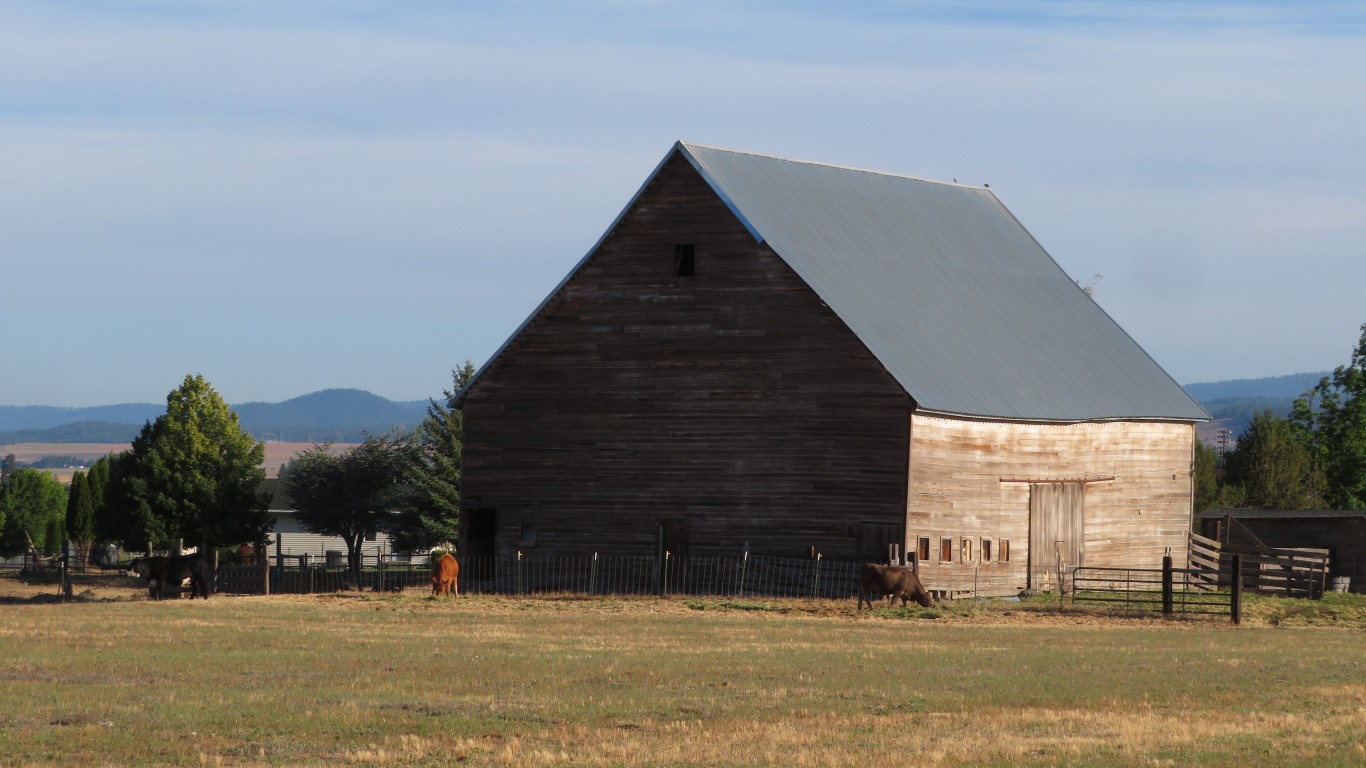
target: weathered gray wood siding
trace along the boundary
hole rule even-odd
[[[930,538],[930,558],[922,564],[922,580],[933,589],[942,584],[971,585],[974,568],[980,581],[992,580],[1017,589],[1025,586],[1029,558],[1030,490],[1031,482],[1085,481],[1083,564],[1107,567],[1160,567],[1165,549],[1170,547],[1178,568],[1184,566],[1191,515],[1193,425],[1184,423],[1100,422],[1069,424],[1031,424],[976,421],[918,415],[912,416],[912,442],[908,496],[908,539],[913,550],[921,536]],[[941,541],[951,539],[954,557],[947,563],[941,556]],[[982,558],[982,539],[992,540],[993,558]],[[1000,558],[1002,541],[1009,541],[1010,561]],[[964,557],[963,540],[970,540],[971,557]],[[1043,553],[1044,560],[1052,562],[1053,553]]]
[[[465,397],[464,508],[497,510],[497,551],[547,554],[606,552],[652,554],[663,520],[675,541],[685,528],[688,554],[738,554],[746,543],[756,553],[799,555],[814,547],[828,557],[852,557],[863,521],[899,529],[904,521],[910,399],[848,329],[770,248],[756,242],[685,159],[673,157],[583,267],[506,348]],[[675,245],[695,245],[696,276],[674,277]],[[522,533],[534,529],[534,547],[523,546]]]

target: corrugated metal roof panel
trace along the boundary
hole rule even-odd
[[[781,158],[680,142],[677,146],[752,231],[786,261],[846,323],[925,411],[990,418],[1059,421],[1139,419],[1206,420],[1209,415],[1055,263],[989,189]]]

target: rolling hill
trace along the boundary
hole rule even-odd
[[[351,389],[328,389],[276,403],[251,402],[233,406],[244,429],[260,440],[319,442],[352,442],[362,440],[365,433],[382,434],[394,429],[412,429],[422,420],[427,401],[392,401],[363,390]],[[80,442],[120,443],[132,441],[145,422],[153,420],[165,412],[165,406],[152,404],[123,404],[82,408],[63,408],[44,406],[0,406],[0,444],[27,442],[61,443]]]

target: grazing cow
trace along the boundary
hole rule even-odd
[[[444,553],[433,563],[432,572],[432,587],[433,595],[439,595],[452,594],[458,597],[458,577],[459,567],[455,558],[449,553]]]
[[[214,576],[210,558],[205,554],[196,554],[176,556],[155,556],[133,560],[129,567],[129,573],[143,578],[147,581],[150,599],[159,600],[163,593],[165,586],[169,583],[179,584],[188,578],[191,584],[191,600],[198,594],[207,600]]]
[[[911,568],[881,565],[874,563],[865,563],[859,567],[859,601],[856,610],[861,609],[865,601],[871,610],[873,606],[872,600],[887,595],[893,601],[899,597],[904,608],[908,600],[913,600],[924,607],[932,607],[934,603],[931,597]]]

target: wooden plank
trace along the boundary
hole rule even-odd
[[[686,530],[691,554],[807,554],[813,547],[827,558],[854,558],[864,524],[892,529],[896,543],[903,540],[910,401],[904,391],[821,299],[765,244],[756,242],[685,158],[675,157],[666,164],[592,256],[507,348],[466,397],[462,487],[464,507],[496,510],[495,550],[510,555],[529,526],[535,531],[534,554],[654,553],[662,522]],[[694,245],[695,276],[673,275],[674,245]]]

